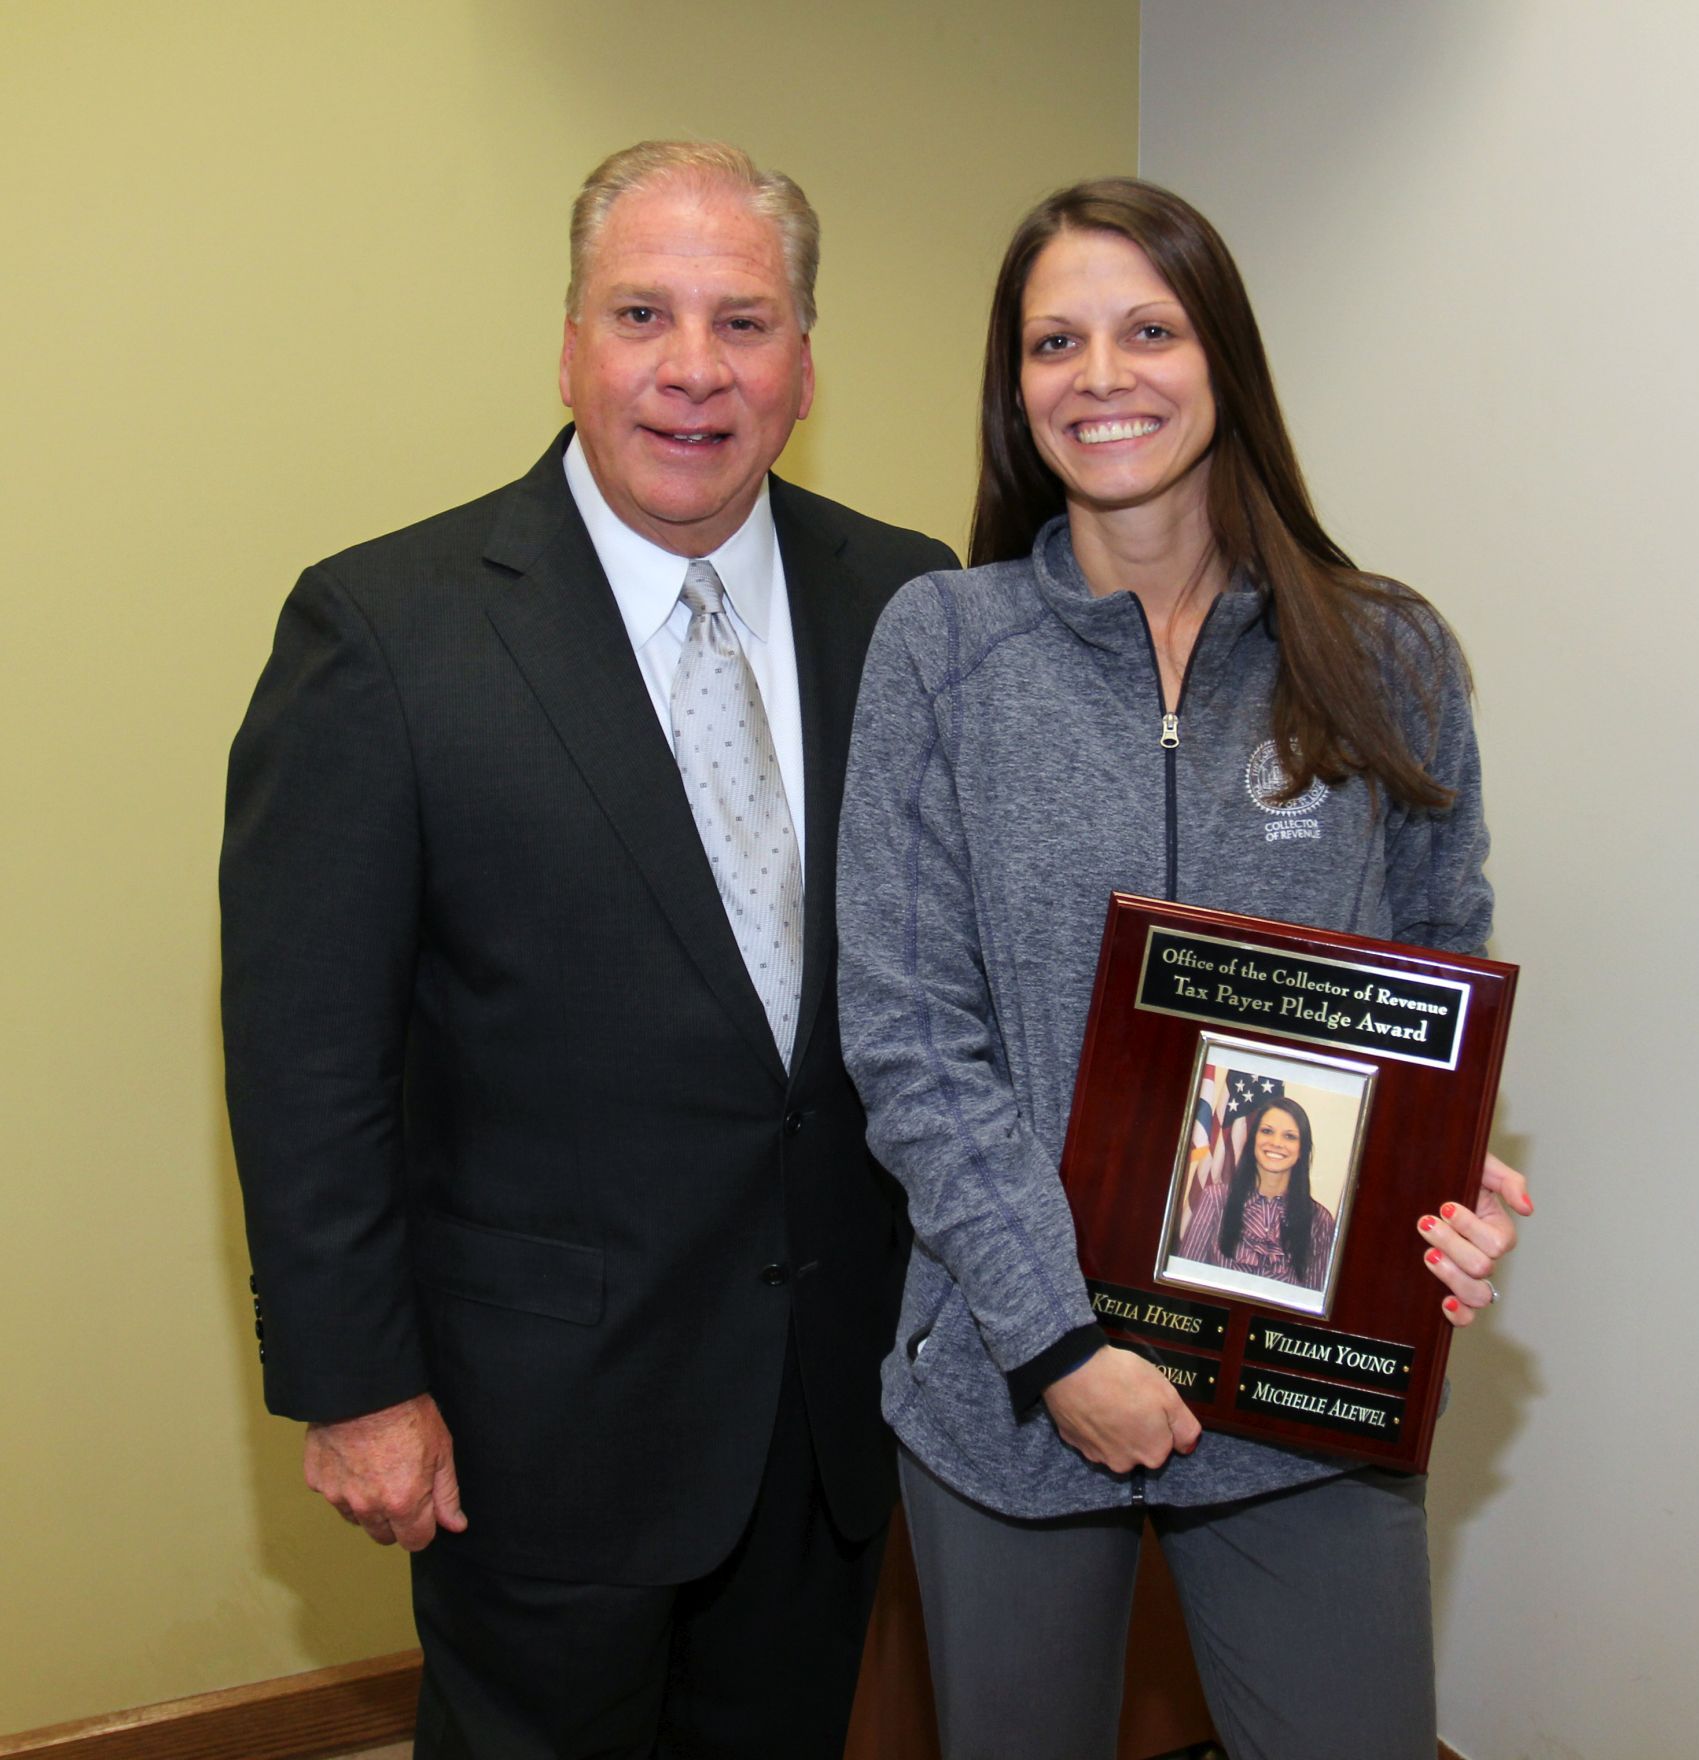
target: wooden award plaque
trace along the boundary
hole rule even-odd
[[[1476,1200],[1517,976],[1512,965],[1116,893],[1112,896],[1062,1165],[1093,1306],[1113,1342],[1151,1356],[1207,1427],[1413,1470],[1425,1471],[1452,1329],[1440,1310],[1443,1290],[1422,1264],[1417,1219],[1449,1199]]]

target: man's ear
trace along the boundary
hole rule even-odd
[[[805,334],[802,339],[801,390],[796,420],[805,420],[810,411],[815,393],[815,378],[810,335]]]
[[[569,315],[565,322],[559,369],[559,385],[561,398],[564,405],[571,406],[573,402],[571,383],[571,371],[576,339],[577,325]]]

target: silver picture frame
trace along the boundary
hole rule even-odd
[[[1159,1284],[1224,1296],[1322,1320],[1329,1318],[1344,1256],[1378,1070],[1375,1064],[1212,1031],[1199,1032],[1185,1112],[1181,1118],[1154,1276]],[[1207,1222],[1232,1205],[1231,1170],[1245,1166],[1240,1182],[1254,1181],[1254,1146],[1244,1139],[1243,1125],[1262,1100],[1277,1106],[1283,1097],[1294,1101],[1309,1121],[1312,1139],[1309,1169],[1310,1197],[1333,1217],[1325,1265],[1310,1267],[1304,1283],[1223,1263]],[[1203,1258],[1194,1216],[1202,1229]]]

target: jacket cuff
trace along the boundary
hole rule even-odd
[[[1019,1415],[1035,1404],[1050,1385],[1079,1367],[1109,1341],[1094,1321],[1070,1330],[1033,1358],[1006,1374],[1013,1409]]]

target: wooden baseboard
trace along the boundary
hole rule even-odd
[[[358,1748],[402,1741],[413,1734],[421,1665],[419,1651],[413,1650],[0,1738],[0,1760],[312,1760]],[[1443,1738],[1438,1744],[1438,1760],[1465,1760]]]
[[[304,1760],[407,1739],[413,1733],[420,1674],[420,1654],[413,1650],[0,1738],[0,1760]]]

